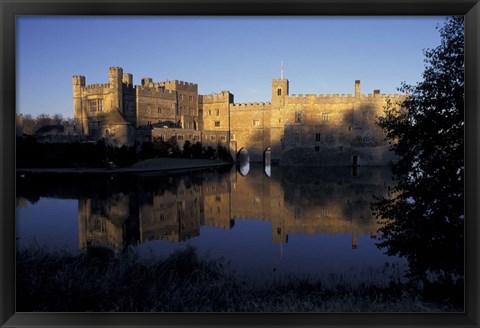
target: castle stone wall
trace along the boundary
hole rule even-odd
[[[150,125],[161,122],[168,121],[177,122],[177,117],[176,110],[177,106],[176,95],[174,91],[164,89],[164,88],[156,86],[136,86],[136,102],[137,112],[136,125],[137,127],[146,125]]]
[[[143,78],[141,86],[132,86],[133,76],[118,67],[110,67],[108,83],[85,85],[85,76],[77,75],[72,78],[75,118],[78,132],[93,139],[105,137],[104,132],[107,128],[115,130],[114,125],[128,125],[140,131],[134,136],[127,127],[122,138],[117,139],[118,144],[123,143],[129,145],[136,143],[138,149],[145,140],[159,134],[161,130],[142,129],[160,123],[171,122],[181,130],[161,133],[171,136],[183,135],[178,141],[181,146],[186,139],[193,143],[199,140],[205,145],[214,147],[219,143],[225,145],[235,157],[241,149],[247,149],[251,161],[263,161],[265,150],[271,149],[271,159],[284,165],[328,166],[373,165],[386,165],[395,158],[388,150],[383,131],[376,124],[377,118],[382,115],[388,99],[400,106],[406,95],[382,95],[379,89],[370,94],[362,94],[360,81],[356,79],[352,94],[289,94],[289,80],[284,78],[272,80],[272,94],[270,102],[256,103],[234,103],[234,95],[227,91],[216,94],[198,95],[198,84],[175,80],[155,83],[152,78]]]

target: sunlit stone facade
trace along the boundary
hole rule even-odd
[[[217,94],[198,95],[198,84],[174,80],[155,83],[152,78],[143,78],[141,84],[134,86],[132,74],[124,73],[122,68],[112,66],[109,70],[109,83],[86,85],[84,76],[73,76],[74,114],[77,132],[96,140],[104,138],[111,144],[117,146],[137,146],[156,137],[165,139],[175,138],[180,146],[187,140],[193,143],[199,141],[208,146],[222,145],[229,148],[234,158],[242,148],[247,150],[251,161],[263,161],[265,151],[270,150],[272,160],[284,165],[339,166],[361,165],[366,166],[386,165],[395,158],[388,148],[383,132],[376,124],[376,118],[382,114],[388,99],[400,105],[405,95],[382,95],[378,89],[371,94],[361,94],[360,81],[355,81],[353,94],[327,94],[293,95],[289,93],[289,79],[273,79],[271,101],[263,103],[235,103],[233,94],[225,90]]]

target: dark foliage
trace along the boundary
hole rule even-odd
[[[190,142],[188,140],[186,141],[185,142],[183,148],[183,153],[182,157],[187,158],[192,158],[193,156],[192,150],[192,146]]]
[[[223,259],[214,260],[198,256],[196,249],[190,246],[174,252],[166,259],[157,258],[143,259],[131,249],[123,253],[115,253],[110,249],[94,246],[77,255],[59,251],[52,252],[41,248],[17,248],[16,294],[16,310],[22,312],[91,312],[158,312],[162,311],[179,312],[371,312],[399,311],[404,312],[459,311],[454,306],[423,302],[416,291],[396,281],[396,272],[385,267],[375,273],[392,282],[379,284],[377,279],[354,286],[337,276],[327,279],[290,276],[278,281],[274,279],[263,286],[251,284],[241,276],[235,274]]]
[[[384,117],[379,118],[378,123],[384,130],[388,139],[392,144],[391,149],[402,158],[391,167],[396,181],[396,186],[390,190],[389,197],[379,200],[372,206],[377,216],[384,225],[380,230],[381,238],[378,246],[386,249],[387,254],[403,256],[409,260],[410,276],[421,281],[427,291],[434,294],[434,290],[442,290],[444,298],[459,302],[463,300],[464,230],[464,24],[463,17],[449,17],[440,29],[441,43],[437,48],[424,51],[426,65],[422,81],[415,85],[402,84],[399,90],[410,95],[400,108],[391,103],[386,106]]]
[[[62,132],[67,126],[72,127],[74,123],[73,119],[69,118],[64,119],[61,114],[56,114],[52,116],[45,114],[41,114],[35,117],[29,114],[24,115],[20,114],[17,114],[17,119],[21,122],[23,133],[27,135],[32,135],[37,132],[41,133],[46,132],[51,129],[52,126],[56,126],[58,131],[58,127]],[[45,130],[42,128],[51,126]]]
[[[233,161],[228,149],[220,144],[217,145],[217,149],[209,146],[202,146],[202,142],[197,142],[193,144],[188,140],[184,142],[183,148],[181,151],[175,138],[173,137],[166,141],[160,138],[154,138],[153,142],[147,142],[143,144],[139,156],[143,160],[158,157],[183,158],[204,159],[217,159],[227,161]]]
[[[16,164],[18,168],[50,168],[73,167],[107,167],[107,162],[112,162],[119,166],[128,166],[134,163],[137,159],[136,153],[134,147],[129,148],[125,146],[119,148],[111,147],[105,148],[105,141],[83,143],[79,142],[63,143],[38,143],[34,137],[28,136],[26,138],[17,138],[16,149]]]
[[[228,149],[220,144],[218,144],[217,147],[216,157],[221,160],[226,161],[233,161],[233,158],[232,158]]]
[[[196,143],[192,145],[190,150],[193,158],[202,158],[203,150],[202,145],[200,142],[196,142]]]

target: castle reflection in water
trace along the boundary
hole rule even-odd
[[[250,166],[247,176],[234,169],[223,171],[192,172],[188,174],[163,176],[145,174],[136,176],[137,186],[132,186],[127,189],[115,188],[104,193],[104,197],[79,197],[78,215],[80,248],[84,249],[90,245],[107,245],[120,252],[128,246],[154,240],[183,241],[199,236],[202,225],[224,229],[234,229],[236,220],[268,220],[271,224],[272,243],[287,243],[290,234],[352,234],[352,248],[358,248],[357,235],[366,233],[374,238],[379,227],[369,208],[374,196],[386,195],[387,185],[391,183],[391,176],[388,168],[359,168],[358,172],[345,168],[323,170],[319,168],[287,168],[279,167],[267,168]]]

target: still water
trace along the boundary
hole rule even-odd
[[[399,263],[399,259],[388,257],[375,246],[378,225],[370,210],[373,197],[385,195],[392,176],[388,168],[359,168],[354,171],[350,168],[305,168],[265,167],[251,163],[247,166],[166,175],[157,173],[133,174],[28,174],[24,177],[17,177],[17,238],[20,246],[40,245],[53,249],[67,249],[74,253],[83,250],[90,245],[105,245],[120,253],[134,247],[141,256],[167,257],[174,249],[183,249],[187,245],[195,246],[200,254],[215,258],[223,257],[235,271],[256,278],[266,278],[289,273],[315,275],[379,268],[387,262]]]

